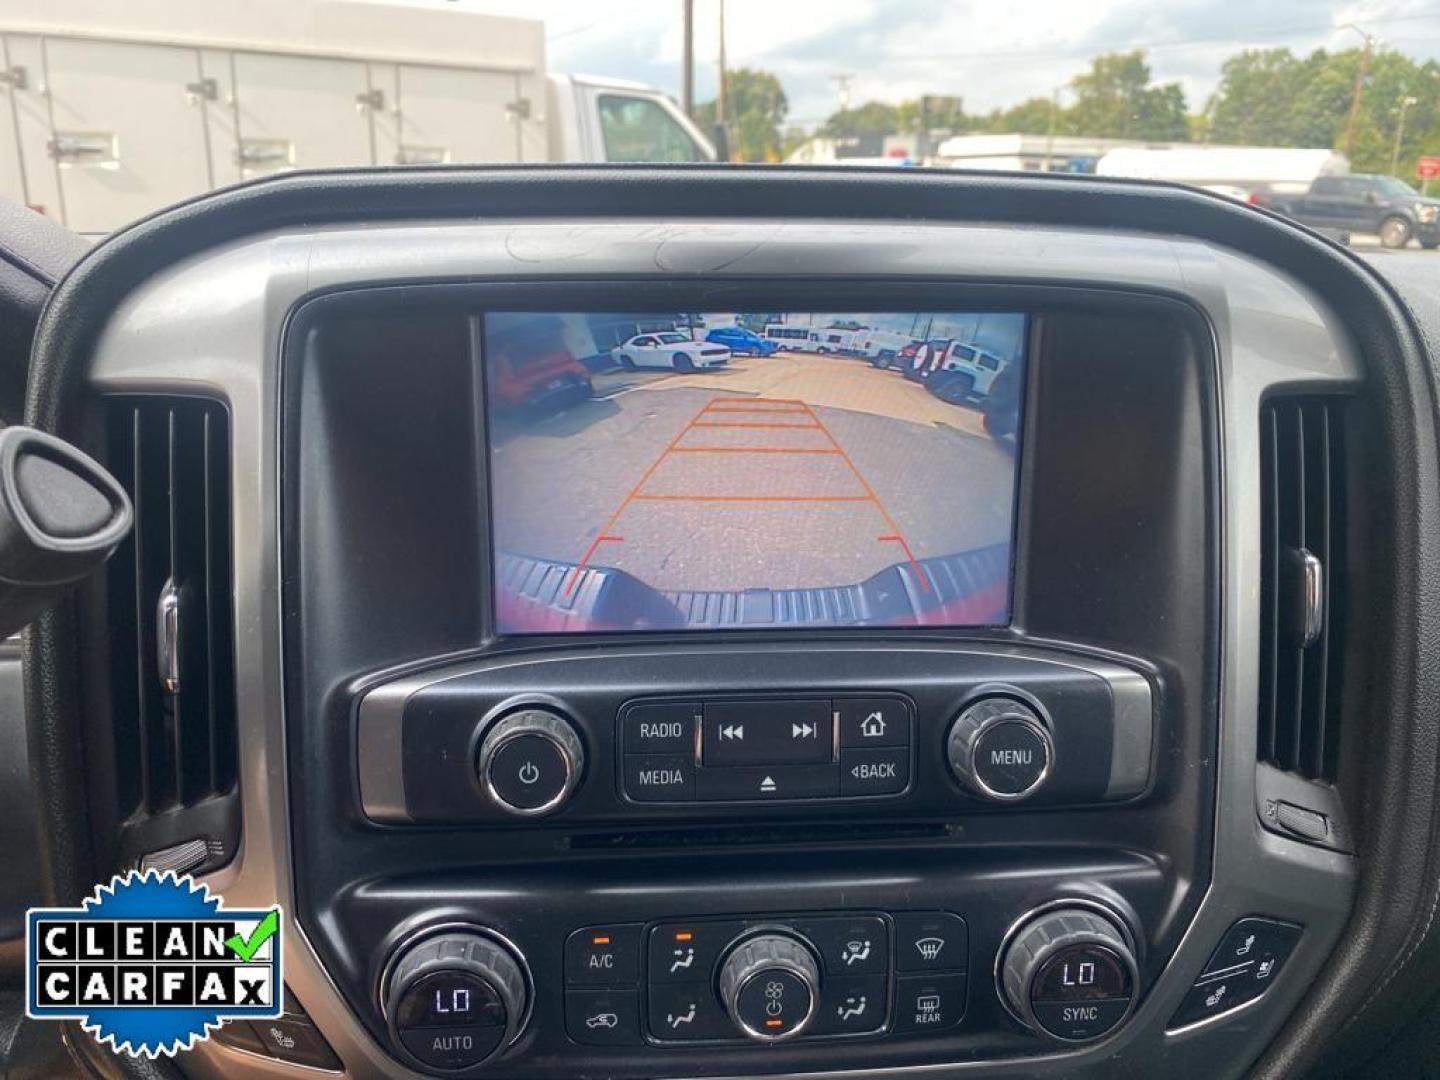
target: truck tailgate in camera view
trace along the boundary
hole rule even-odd
[[[1007,622],[1026,319],[1014,313],[734,315],[734,327],[807,326],[858,346],[876,328],[905,341],[944,340],[990,359],[1002,370],[959,391],[953,371],[919,382],[871,363],[862,348],[846,346],[825,354],[782,348],[747,356],[720,343],[745,338],[734,330],[697,330],[690,314],[493,313],[484,318],[498,631],[518,633],[871,625],[987,625]]]

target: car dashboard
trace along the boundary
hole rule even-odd
[[[187,1076],[758,1077],[1297,1075],[1347,1016],[1405,990],[1404,958],[1430,901],[1424,864],[1436,761],[1422,752],[1436,677],[1419,659],[1434,619],[1435,448],[1428,365],[1412,319],[1350,259],[1296,226],[1208,195],[1154,185],[827,171],[634,168],[301,174],[188,203],[104,242],[57,291],[37,339],[29,417],[103,461],[135,503],[135,535],[28,639],[40,767],[74,779],[80,805],[43,804],[46,842],[74,854],[47,870],[56,895],[88,893],[96,874],[142,864],[182,866],[235,906],[284,906],[286,1016],[225,1026],[173,1062]],[[760,348],[775,312],[914,329],[816,352]],[[749,335],[681,335],[646,361],[656,313],[743,312]],[[982,350],[960,359],[919,322],[940,311],[972,319]],[[592,334],[594,352],[535,342],[558,326]],[[179,631],[154,618],[166,589],[178,596]],[[177,691],[153,678],[160,649],[174,656]],[[1382,898],[1411,872],[1427,887]]]

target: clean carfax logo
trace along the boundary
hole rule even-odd
[[[79,909],[29,909],[27,920],[27,1015],[41,1019],[79,1019],[84,1029],[118,1051],[154,1058],[187,1049],[227,1018],[273,1018],[282,1012],[281,909],[231,910],[188,877],[132,872],[96,889]]]

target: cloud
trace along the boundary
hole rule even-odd
[[[1181,82],[1193,112],[1213,93],[1223,60],[1244,47],[1349,48],[1361,38],[1341,25],[1353,21],[1414,57],[1440,57],[1440,22],[1433,0],[1266,0],[1262,4],[1238,5],[1228,0],[1091,0],[1083,5],[1070,0],[726,0],[728,64],[773,70],[786,88],[792,120],[812,127],[838,108],[837,74],[851,74],[851,103],[875,99],[895,102],[927,93],[961,95],[970,111],[983,111],[1049,93],[1088,67],[1093,55],[1119,49],[1145,47],[1156,79]],[[681,0],[460,0],[459,6],[545,20],[551,69],[633,79],[657,85],[679,97],[681,54]],[[713,98],[716,79],[718,0],[696,0],[696,100]]]

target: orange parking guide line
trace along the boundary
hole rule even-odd
[[[868,495],[731,495],[642,494],[634,497],[634,501],[658,502],[663,501],[688,502],[766,502],[789,503],[832,502],[873,502],[873,497]]]
[[[735,428],[768,429],[816,430],[817,425],[811,424],[794,424],[741,421],[697,421],[691,426],[699,428]]]
[[[839,453],[848,468],[876,506],[891,531],[887,536],[893,536],[902,548],[921,585],[922,591],[929,592],[930,586],[928,580],[895,521],[858,469],[823,422],[807,403],[805,408],[830,443]]]
[[[822,455],[836,456],[839,452],[832,448],[809,448],[722,446],[697,446],[693,447],[676,447],[671,453],[740,453]]]

